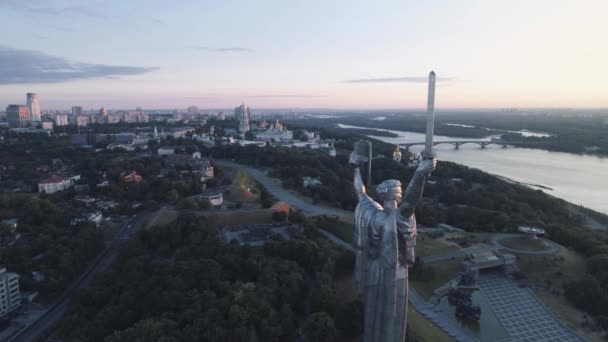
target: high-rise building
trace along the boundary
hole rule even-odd
[[[8,123],[10,128],[26,127],[30,119],[30,115],[29,108],[24,105],[20,105],[12,104],[7,107],[6,111],[6,115]]]
[[[69,124],[68,117],[68,115],[64,114],[58,114],[56,115],[55,116],[55,125],[58,126],[65,126]]]
[[[38,122],[41,121],[41,117],[40,108],[37,98],[37,94],[35,93],[27,93],[27,107],[29,108],[30,114],[30,120],[34,122]]]
[[[86,127],[90,122],[90,116],[88,115],[79,115],[75,117],[75,122],[77,126],[79,126]]]
[[[238,129],[241,136],[244,136],[246,132],[250,131],[250,108],[245,106],[245,105],[244,101],[241,106],[235,108],[234,113],[235,113],[235,117],[239,122],[239,127]]]
[[[105,107],[102,107],[99,111],[99,115],[105,117],[107,117],[108,113]]]
[[[187,111],[189,115],[190,114],[198,114],[200,113],[200,109],[196,106],[192,105],[193,106],[188,107]]]
[[[53,122],[51,121],[42,121],[42,129],[47,130],[53,130]]]
[[[83,114],[83,108],[80,106],[73,106],[72,109],[72,116],[70,119],[71,123],[76,124],[77,122],[77,117]]]
[[[21,303],[19,285],[19,276],[15,273],[6,272],[6,268],[0,268],[0,319],[4,319],[9,314],[19,308]]]

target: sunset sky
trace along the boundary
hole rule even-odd
[[[431,69],[438,74],[437,108],[542,107],[608,107],[608,94],[604,81],[608,76],[608,0],[578,0],[382,1],[330,0],[250,1],[215,0],[211,1],[102,1],[0,0],[0,109],[12,103],[25,103],[25,92],[37,92],[42,109],[57,109],[80,105],[86,108],[184,108],[193,104],[203,108],[232,108],[244,100],[253,108],[334,108],[339,109],[420,108],[426,105],[426,76]]]

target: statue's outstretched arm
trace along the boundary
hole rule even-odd
[[[358,166],[354,168],[354,180],[353,182],[356,193],[359,200],[365,195],[366,195],[366,190],[361,174],[360,169]]]
[[[407,187],[400,206],[399,209],[402,216],[407,218],[413,215],[416,207],[422,197],[424,185],[427,176],[429,176],[436,166],[436,159],[426,159],[421,162],[414,174]]]

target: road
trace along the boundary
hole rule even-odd
[[[225,160],[213,160],[218,165],[226,167],[243,168],[254,178],[264,186],[269,193],[279,200],[283,201],[300,210],[307,216],[315,216],[326,215],[331,217],[336,216],[342,218],[351,220],[353,217],[353,213],[347,211],[320,206],[309,203],[295,195],[291,193],[266,174],[265,171],[249,166]]]
[[[96,274],[105,270],[112,264],[118,253],[123,242],[133,236],[137,230],[144,224],[145,220],[149,213],[143,213],[133,217],[127,221],[123,227],[106,247],[106,248],[91,264],[87,269],[75,282],[71,287],[67,289],[52,307],[36,321],[31,325],[27,327],[18,334],[13,336],[8,342],[25,342],[36,341],[52,328],[61,318],[67,310],[68,306],[70,300],[77,290],[87,287]]]

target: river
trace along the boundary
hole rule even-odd
[[[608,215],[608,158],[599,157],[590,155],[583,155],[524,148],[503,148],[492,144],[483,149],[475,144],[464,144],[457,150],[450,144],[434,146],[439,161],[446,160],[482,170],[497,175],[530,185],[540,185],[543,191],[572,203],[582,205]],[[396,137],[389,137],[369,136],[388,143],[396,144],[418,142],[423,142],[425,138],[424,134],[389,130],[384,130],[400,135]],[[442,136],[434,136],[435,141],[490,140],[490,138],[481,139],[457,138]],[[415,152],[420,152],[424,146],[415,146],[410,149]],[[355,126],[339,125],[345,128],[365,128]]]

